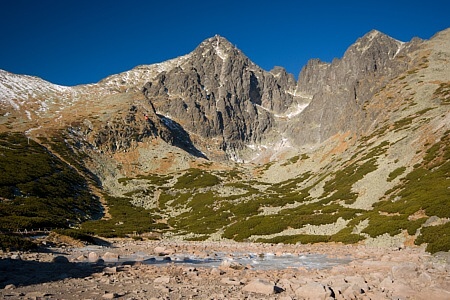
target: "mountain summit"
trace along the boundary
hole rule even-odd
[[[205,142],[216,151],[223,150],[228,157],[238,157],[237,151],[243,150],[246,144],[252,144],[260,141],[265,134],[271,131],[273,123],[273,113],[284,112],[292,103],[293,96],[288,92],[295,89],[295,83],[293,77],[286,74],[279,76],[263,70],[257,66],[224,38],[216,36],[201,43],[188,57],[183,63],[170,70],[162,72],[144,86],[144,93],[148,100],[153,103],[159,113],[171,117],[201,142],[199,138],[206,138],[214,142]]]

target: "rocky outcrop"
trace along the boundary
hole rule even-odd
[[[414,47],[418,45],[421,41],[415,41],[408,43],[403,43],[375,30],[373,30],[358,40],[346,51],[342,59],[336,59],[331,63],[326,63],[316,59],[309,61],[300,73],[296,93],[313,99],[297,120],[288,125],[288,131],[295,142],[299,145],[319,143],[339,132],[353,131],[357,133],[366,117],[362,107],[368,101],[393,78],[405,71],[408,67],[407,53]]]
[[[87,126],[88,128],[84,130],[83,135],[90,136],[91,142],[96,148],[109,152],[126,151],[130,148],[135,147],[139,142],[159,138],[171,145],[176,146],[197,157],[206,157],[193,144],[188,134],[179,124],[168,118],[157,114],[152,103],[142,103],[136,102],[139,104],[132,104],[124,116],[117,114],[111,119],[105,122],[98,128],[93,128],[92,124]]]
[[[287,74],[284,69],[278,68],[270,72],[266,72],[253,63],[223,37],[216,36],[206,40],[195,49],[184,62],[171,70],[160,73],[155,79],[144,86],[144,95],[152,102],[159,113],[168,117],[177,122],[188,132],[207,139],[214,139],[216,148],[231,153],[243,148],[245,143],[259,142],[267,132],[274,126],[273,113],[283,112],[291,105],[293,98],[289,91],[295,89],[295,81],[292,75]]]
[[[132,144],[141,141],[145,138],[154,138],[159,136],[167,142],[171,143],[173,139],[170,132],[156,114],[155,110],[140,110],[137,106],[132,105],[124,117],[116,116],[101,127],[95,134],[93,144],[98,148],[114,152],[130,148]]]

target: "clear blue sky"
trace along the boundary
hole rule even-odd
[[[143,1],[135,0],[0,0],[0,68],[14,73],[35,75],[54,83],[68,85],[96,82],[109,75],[128,70],[138,65],[156,63],[187,54],[205,39],[218,34],[226,38],[240,49],[255,63],[264,69],[269,70],[276,66],[284,67],[296,76],[309,59],[314,58],[330,61],[335,57],[341,58],[346,49],[359,38],[371,30],[376,29],[402,41],[408,41],[415,36],[427,39],[437,32],[450,27],[450,0],[413,1],[409,0],[349,1],[291,0],[238,0],[203,1],[189,0]]]

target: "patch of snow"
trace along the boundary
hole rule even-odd
[[[20,110],[20,107],[28,102],[33,101],[38,104],[40,108],[39,111],[44,111],[48,108],[46,102],[38,99],[44,96],[48,100],[53,98],[62,101],[67,101],[73,94],[73,88],[70,87],[53,84],[40,78],[33,76],[13,74],[3,70],[0,70],[0,102],[11,106],[16,110]]]
[[[282,137],[280,141],[274,145],[273,144],[272,151],[275,152],[271,155],[270,160],[270,161],[277,160],[279,155],[279,154],[288,149],[293,148],[292,145],[288,139],[284,137]]]
[[[296,90],[293,95],[297,97],[303,98],[311,100],[313,99],[313,95],[302,92],[300,92]]]
[[[398,48],[396,52],[393,57],[395,58],[398,54],[404,47],[404,44],[406,43],[396,40],[398,44]]]
[[[216,53],[222,60],[226,60],[228,56],[220,46],[220,38],[221,37],[217,36],[217,40],[215,45],[214,48]]]
[[[44,112],[48,111],[48,106],[46,102],[45,101],[41,101],[40,103],[40,107],[38,111]]]
[[[42,128],[42,126],[40,126],[36,128],[31,128],[25,131],[25,134],[26,136],[30,135],[32,131],[37,130]]]
[[[283,118],[287,118],[289,119],[298,115],[307,107],[308,107],[309,103],[297,103],[297,107],[295,108],[290,112],[286,114],[281,115],[277,114],[273,115],[276,117]]]

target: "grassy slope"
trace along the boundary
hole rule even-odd
[[[52,154],[44,147],[20,133],[0,133],[0,231],[6,233],[17,230],[47,228],[66,228],[80,223],[99,213],[98,201],[90,192],[85,178],[74,169]],[[2,241],[11,240],[2,235]]]
[[[351,243],[385,234],[393,236],[407,231],[411,237],[417,233],[417,243],[428,242],[430,251],[449,250],[448,231],[448,224],[434,226],[433,230],[422,226],[430,216],[449,218],[450,212],[447,206],[448,202],[450,139],[448,132],[440,141],[429,147],[423,163],[417,165],[388,193],[383,201],[377,202],[371,210],[352,209],[348,204],[353,202],[357,195],[351,191],[351,187],[366,174],[376,169],[375,157],[381,155],[386,144],[371,148],[366,155],[342,169],[326,174],[307,174],[271,185],[253,180],[243,180],[248,175],[235,170],[232,178],[225,172],[190,169],[170,177],[154,175],[132,179],[123,177],[120,181],[123,185],[134,181],[139,182],[139,186],[147,185],[147,194],[159,190],[159,201],[155,202],[152,212],[166,217],[172,227],[172,232],[190,239],[205,239],[220,231],[221,237],[242,241],[250,239],[265,242],[302,243],[332,241]],[[293,235],[277,234],[290,229],[299,229],[309,224],[318,226],[335,223],[340,218],[349,221],[346,227],[333,234],[318,235],[298,234]],[[314,199],[310,196],[308,181],[320,176],[325,179],[324,192],[320,198]],[[355,226],[364,221],[368,221],[368,225],[359,233],[354,232]],[[143,190],[136,190],[130,197],[143,197]],[[225,195],[219,192],[224,189],[234,190],[236,194]],[[268,208],[273,208],[272,213],[264,213]],[[436,231],[440,233],[440,239],[435,239]],[[419,217],[415,217],[419,212],[423,212]],[[390,175],[391,180],[397,171]],[[271,234],[271,238],[264,237]]]

